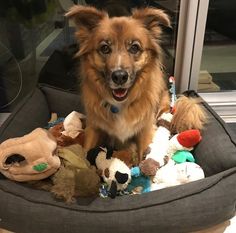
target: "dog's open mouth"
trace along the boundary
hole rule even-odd
[[[112,90],[113,98],[118,101],[122,101],[127,97],[128,89],[120,88],[116,89],[114,89]]]

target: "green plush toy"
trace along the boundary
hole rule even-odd
[[[173,160],[177,163],[183,163],[188,161],[189,162],[195,162],[195,160],[192,154],[190,154],[192,153],[186,150],[180,150],[176,152],[175,152],[173,156],[172,157]]]

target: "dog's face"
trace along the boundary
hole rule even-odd
[[[80,49],[78,55],[83,57],[90,66],[96,73],[96,77],[94,77],[94,84],[101,93],[108,98],[112,98],[118,102],[125,101],[138,79],[142,82],[142,72],[145,72],[145,66],[155,65],[161,50],[158,42],[160,39],[161,31],[160,24],[170,26],[169,20],[166,14],[160,10],[147,8],[140,10],[136,10],[131,17],[119,17],[109,18],[105,12],[99,11],[94,8],[90,7],[74,6],[66,15],[74,17],[75,21],[78,26],[77,37],[80,44]]]

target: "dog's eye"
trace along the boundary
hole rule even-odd
[[[134,44],[133,43],[129,49],[129,52],[133,54],[136,54],[141,51],[141,48],[139,44],[135,43]]]
[[[111,47],[110,49],[109,45],[105,44],[101,46],[100,49],[101,53],[105,54],[109,54],[111,51]]]

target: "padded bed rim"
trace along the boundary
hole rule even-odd
[[[140,195],[131,195],[119,197],[115,199],[116,200],[107,198],[108,199],[99,198],[93,199],[89,198],[81,199],[83,202],[70,205],[55,200],[50,198],[49,201],[45,201],[45,197],[51,193],[39,190],[35,190],[36,192],[40,192],[36,201],[34,197],[33,198],[30,192],[26,195],[22,194],[24,193],[25,189],[32,190],[28,187],[14,182],[14,184],[10,185],[12,181],[4,180],[0,180],[0,188],[3,192],[12,194],[24,199],[25,200],[37,204],[42,204],[46,205],[59,207],[71,210],[90,213],[88,212],[104,213],[125,211],[136,210],[144,208],[147,208],[177,201],[197,194],[198,195],[203,192],[212,188],[218,184],[222,182],[229,177],[234,177],[236,183],[236,168],[232,168],[217,174],[210,177],[205,178],[201,180],[181,185],[159,190]],[[236,187],[235,190],[235,196],[232,197],[236,203]],[[168,195],[163,197],[163,192],[168,192]],[[16,192],[12,188],[13,186],[20,191]],[[127,207],[127,201],[130,204]],[[112,206],[116,206],[115,210]]]

